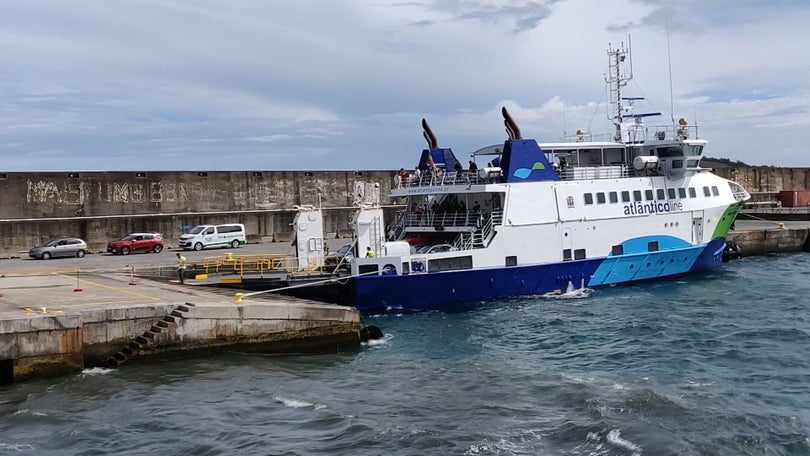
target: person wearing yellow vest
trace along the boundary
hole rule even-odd
[[[184,273],[186,269],[186,258],[183,256],[178,252],[176,254],[178,265],[178,275],[180,284],[184,284]]]
[[[376,255],[374,251],[375,250],[372,250],[370,246],[368,248],[367,246],[366,258],[374,258]]]

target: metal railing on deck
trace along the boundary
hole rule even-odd
[[[287,272],[291,273],[298,270],[298,261],[296,257],[282,254],[250,255],[235,255],[227,253],[223,255],[214,257],[205,257],[202,265],[205,273],[232,273],[242,275],[246,273],[256,273],[260,274],[276,272]]]
[[[407,179],[399,178],[395,183],[395,188],[419,187],[434,186],[461,185],[484,184],[495,183],[500,182],[500,168],[491,168],[496,171],[486,172],[482,170],[475,172],[466,171],[458,172],[453,171],[443,172],[438,175],[425,171],[417,177],[415,174],[410,174]]]

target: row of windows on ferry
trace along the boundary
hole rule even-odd
[[[632,201],[637,202],[646,201],[663,200],[667,199],[674,200],[678,198],[682,199],[691,198],[697,198],[697,191],[695,187],[681,188],[656,189],[655,193],[651,188],[644,191],[642,200],[642,190],[636,190],[632,191]],[[618,203],[621,195],[621,202],[626,203],[631,202],[631,191],[622,191],[620,192],[613,191],[609,192],[596,192],[596,204],[604,204],[609,200],[610,203]],[[717,186],[703,186],[703,193],[704,197],[719,196],[719,190]],[[584,193],[584,201],[586,205],[590,205],[594,204],[594,193]]]

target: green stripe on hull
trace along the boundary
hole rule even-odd
[[[727,234],[739,213],[744,205],[744,201],[741,201],[728,207],[721,217],[712,235],[712,239],[722,238],[726,238]]]

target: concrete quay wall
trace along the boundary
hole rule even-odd
[[[291,225],[297,205],[323,206],[325,230],[335,236],[348,233],[350,218],[358,201],[388,203],[388,194],[394,175],[394,171],[233,171],[189,172],[26,172],[0,173],[0,257],[14,257],[34,246],[58,237],[76,236],[87,240],[91,251],[103,251],[108,241],[132,232],[143,231],[161,231],[170,246],[176,246],[183,229],[199,224],[245,223],[249,240],[256,241],[265,237],[286,240],[292,237]]]
[[[0,319],[0,384],[76,372],[87,367],[117,365],[127,361],[174,353],[225,349],[275,353],[298,352],[336,352],[360,346],[360,314],[356,309],[315,303],[260,301],[241,304],[208,302],[177,304],[157,304],[76,310],[70,314],[38,314],[33,308],[30,315]]]
[[[741,256],[754,256],[778,253],[785,253],[806,252],[810,252],[810,229],[806,228],[789,228],[781,229],[777,228],[775,229],[759,229],[732,231],[727,235],[727,242],[735,244],[741,247]]]

